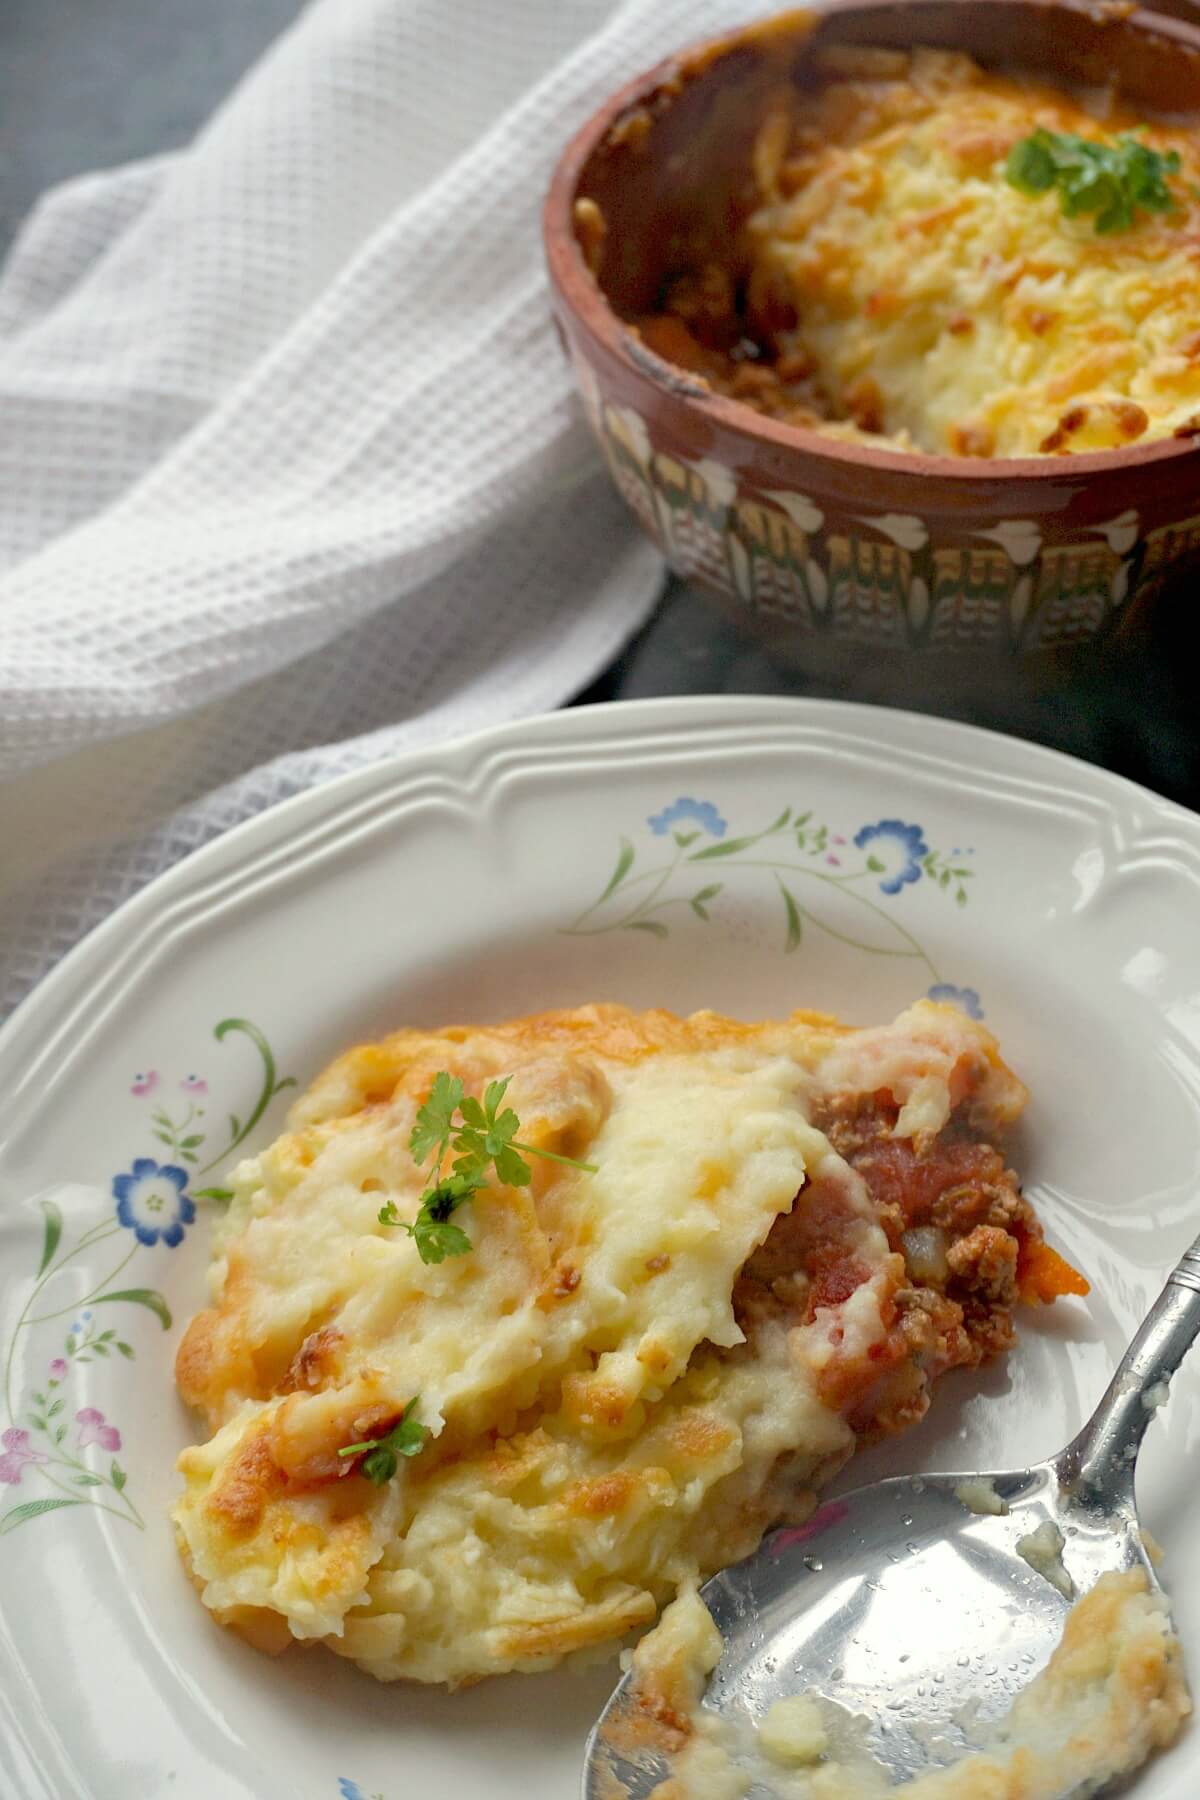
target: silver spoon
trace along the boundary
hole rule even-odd
[[[800,1692],[820,1694],[868,1720],[863,1747],[900,1782],[930,1767],[932,1741],[952,1760],[970,1748],[962,1721],[985,1724],[1000,1717],[1047,1660],[1060,1637],[1070,1601],[1108,1571],[1140,1567],[1159,1586],[1139,1531],[1134,1488],[1135,1465],[1144,1433],[1169,1381],[1200,1331],[1200,1238],[1181,1260],[1135,1337],[1091,1420],[1058,1456],[1022,1470],[987,1475],[941,1474],[887,1479],[825,1504],[805,1529],[770,1533],[753,1556],[713,1577],[701,1591],[725,1644],[702,1704],[729,1719],[760,1721],[775,1700]],[[652,1755],[632,1761],[611,1746],[605,1730],[629,1703],[631,1676],[624,1677],[588,1740],[583,1800],[645,1799],[669,1771]],[[1063,1541],[1058,1567],[1040,1572],[1018,1552],[1017,1543],[1038,1531]],[[1002,1514],[976,1512],[984,1482],[1006,1509]]]

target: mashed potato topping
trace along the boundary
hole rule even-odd
[[[186,1487],[173,1512],[182,1552],[207,1607],[267,1648],[317,1638],[378,1676],[458,1684],[510,1669],[537,1669],[650,1624],[665,1601],[753,1547],[768,1524],[811,1511],[816,1487],[866,1439],[920,1418],[936,1375],[1008,1347],[1017,1294],[1045,1297],[1081,1284],[1051,1250],[989,1138],[1017,1115],[1026,1097],[984,1029],[952,1009],[921,1002],[890,1026],[853,1032],[814,1014],[751,1026],[702,1012],[689,1019],[600,1005],[488,1027],[402,1033],[342,1056],[294,1107],[285,1136],[237,1170],[212,1272],[213,1304],[193,1321],[178,1351],[177,1382],[213,1435],[180,1458]],[[525,1142],[597,1165],[594,1175],[538,1160],[530,1187],[488,1186],[461,1209],[471,1251],[426,1265],[408,1235],[379,1223],[383,1203],[412,1218],[424,1183],[407,1146],[416,1111],[441,1068],[461,1076],[470,1094],[504,1074]],[[429,1435],[421,1453],[376,1487],[338,1450],[389,1430],[412,1398]],[[905,1266],[905,1237],[921,1242],[918,1269]]]
[[[983,70],[960,53],[831,47],[822,53],[822,86],[782,94],[759,132],[752,176],[757,199],[733,267],[720,261],[669,286],[663,317],[642,327],[665,356],[696,362],[716,386],[786,420],[938,454],[1004,456],[1101,450],[1200,429],[1200,139],[1192,128],[1144,123],[1104,92],[1081,100],[1035,81]],[[1100,234],[1095,213],[1065,217],[1057,192],[1022,193],[1005,176],[1007,154],[1039,128],[1108,144],[1135,128],[1152,149],[1180,156],[1170,212],[1137,212],[1130,229]],[[740,287],[744,317],[731,325]]]

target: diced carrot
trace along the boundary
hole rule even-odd
[[[1050,1303],[1064,1295],[1086,1296],[1091,1287],[1086,1278],[1055,1250],[1043,1241],[1026,1240],[1022,1243],[1018,1266],[1018,1288],[1021,1299],[1027,1303]]]

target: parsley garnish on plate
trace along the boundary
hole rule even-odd
[[[1006,160],[1005,175],[1010,184],[1025,194],[1039,194],[1057,187],[1062,213],[1068,217],[1095,215],[1095,232],[1107,235],[1131,229],[1138,211],[1159,215],[1179,209],[1179,202],[1167,180],[1181,169],[1178,151],[1161,153],[1128,133],[1107,144],[1068,133],[1056,133],[1040,128],[1013,146]]]
[[[422,1451],[428,1430],[413,1417],[419,1396],[415,1396],[406,1406],[399,1420],[385,1436],[353,1444],[339,1449],[338,1456],[345,1458],[365,1453],[360,1472],[376,1485],[384,1485],[397,1473],[398,1457],[412,1458]]]
[[[524,1156],[535,1156],[594,1174],[596,1167],[517,1140],[520,1120],[511,1108],[500,1110],[511,1076],[488,1083],[482,1102],[464,1094],[463,1081],[443,1070],[435,1076],[429,1098],[419,1110],[410,1138],[410,1151],[419,1166],[433,1156],[432,1182],[422,1195],[418,1211],[412,1223],[401,1219],[391,1200],[378,1211],[379,1222],[407,1231],[413,1238],[422,1261],[430,1265],[469,1251],[472,1242],[451,1215],[485,1185],[492,1167],[499,1181],[510,1186],[528,1185],[532,1172]],[[457,1153],[449,1175],[442,1177],[441,1168],[451,1148]]]

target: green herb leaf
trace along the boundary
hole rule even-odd
[[[436,1150],[440,1160],[445,1154],[453,1128],[453,1117],[463,1098],[463,1082],[442,1070],[435,1076],[430,1095],[418,1112],[410,1139],[410,1151],[417,1164],[423,1164]]]
[[[433,1265],[470,1250],[472,1240],[450,1219],[457,1208],[486,1186],[489,1171],[494,1170],[497,1179],[508,1186],[528,1186],[533,1174],[524,1156],[533,1155],[593,1173],[595,1167],[515,1141],[520,1119],[512,1108],[501,1109],[511,1077],[492,1080],[486,1087],[482,1101],[464,1094],[462,1081],[442,1070],[435,1077],[429,1098],[418,1112],[409,1147],[418,1163],[435,1151],[435,1179],[421,1197],[416,1216],[411,1222],[402,1219],[394,1201],[387,1201],[376,1214],[380,1224],[406,1231],[412,1237],[422,1262]],[[441,1166],[452,1143],[456,1155],[450,1176],[440,1176]]]
[[[423,1449],[428,1432],[413,1416],[420,1396],[413,1396],[394,1427],[382,1438],[368,1440],[344,1447],[337,1452],[341,1458],[363,1455],[360,1472],[376,1485],[383,1485],[396,1474],[399,1457],[414,1457]]]
[[[124,1488],[127,1481],[127,1475],[115,1459],[111,1462],[110,1478],[113,1487],[119,1494]]]
[[[438,1265],[449,1256],[464,1254],[470,1251],[472,1243],[465,1231],[450,1222],[432,1221],[419,1218],[411,1231],[420,1258],[426,1265]]]
[[[505,1146],[498,1153],[495,1159],[495,1168],[498,1179],[507,1186],[518,1187],[529,1185],[532,1178],[532,1172],[529,1165],[513,1146]]]
[[[1054,184],[1057,174],[1057,165],[1051,146],[1051,134],[1043,129],[1013,145],[1008,155],[1005,172],[1009,183],[1024,192],[1032,194],[1048,191]]]
[[[416,1217],[411,1223],[401,1218],[394,1202],[389,1201],[378,1213],[380,1223],[404,1230],[412,1237],[421,1260],[427,1264],[440,1264],[447,1256],[465,1253],[471,1248],[471,1241],[461,1228],[450,1223],[451,1214],[485,1184],[481,1173],[455,1173],[423,1194]]]
[[[1005,162],[1005,179],[1020,191],[1034,196],[1057,188],[1062,214],[1069,218],[1094,215],[1096,234],[1109,235],[1131,229],[1138,213],[1163,214],[1179,210],[1179,200],[1169,185],[1169,178],[1179,173],[1180,159],[1177,152],[1160,153],[1131,134],[1122,134],[1111,144],[1041,128],[1013,146]]]

